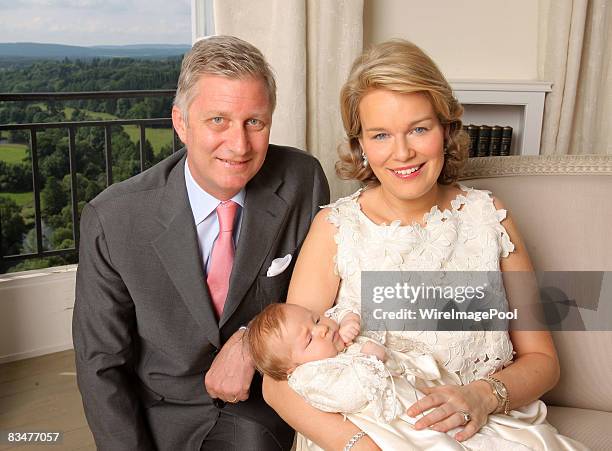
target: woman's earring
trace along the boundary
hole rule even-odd
[[[367,157],[362,149],[362,153],[361,155],[363,160],[362,164],[364,168],[367,168],[368,166],[368,161]]]

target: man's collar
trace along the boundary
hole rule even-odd
[[[221,201],[208,193],[200,187],[191,174],[187,160],[185,162],[185,179],[188,196],[196,226],[208,217],[217,207]],[[235,202],[244,208],[246,192],[243,187],[231,200]]]

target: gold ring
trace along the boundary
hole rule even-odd
[[[235,396],[233,400],[230,401],[230,403],[236,403],[237,401],[237,396]]]
[[[471,421],[472,418],[470,413],[464,410],[460,410],[456,412],[463,416],[463,421],[462,426],[464,426]]]

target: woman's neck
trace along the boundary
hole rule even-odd
[[[378,187],[378,195],[381,209],[387,211],[380,211],[381,216],[386,217],[389,222],[399,219],[402,225],[408,225],[416,222],[421,224],[424,216],[435,205],[442,206],[445,202],[445,195],[447,190],[442,186],[436,183],[426,194],[415,199],[402,199],[395,196],[381,186]]]

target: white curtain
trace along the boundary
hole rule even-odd
[[[278,99],[273,121],[271,143],[294,146],[308,151],[320,160],[328,178],[332,192],[332,199],[348,194],[355,190],[357,184],[342,182],[336,178],[333,165],[337,159],[336,148],[342,141],[344,136],[339,109],[339,92],[354,59],[363,49],[363,0],[215,0],[214,6],[215,33],[240,37],[253,44],[261,50],[275,71],[278,88]]]
[[[540,4],[540,28],[542,32],[540,39],[539,75],[541,79],[553,81],[553,89],[546,99],[542,137],[541,154],[612,154],[612,41],[612,3],[608,0],[543,0]]]

